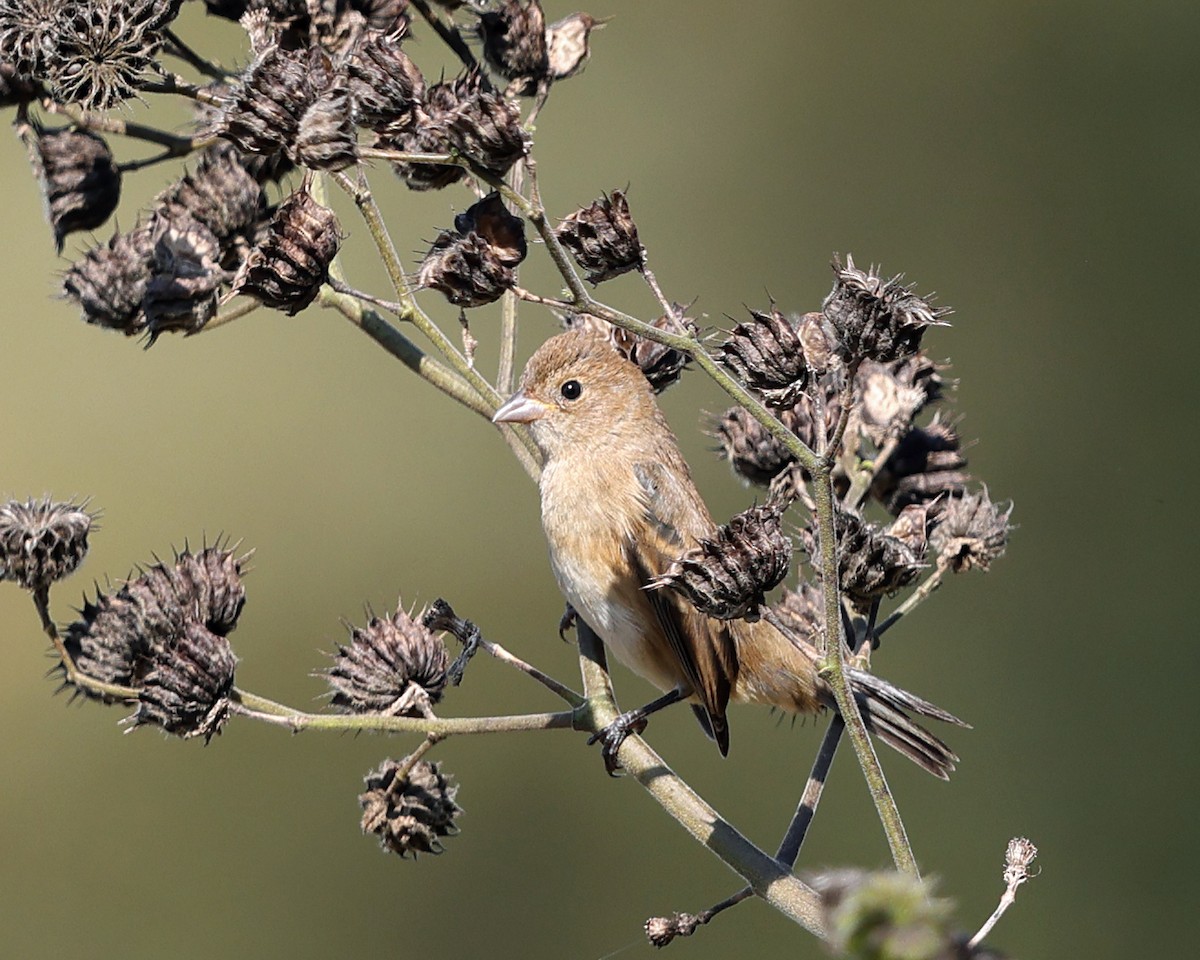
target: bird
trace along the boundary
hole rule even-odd
[[[591,739],[602,741],[608,772],[615,772],[620,744],[630,732],[642,732],[649,715],[678,701],[689,702],[703,730],[726,756],[730,746],[729,702],[761,703],[792,714],[814,714],[836,706],[831,688],[819,674],[817,649],[805,641],[785,636],[767,621],[717,620],[698,611],[683,596],[657,582],[675,560],[718,529],[695,485],[676,438],[640,368],[597,333],[581,327],[549,338],[530,357],[515,393],[494,412],[495,423],[526,424],[544,459],[540,477],[541,515],[552,570],[571,611],[584,620],[616,658],[665,693],[644,706],[627,712]],[[964,726],[954,715],[863,670],[847,670],[850,683],[868,730],[934,775],[946,780],[958,758],[944,742],[911,719],[908,712]]]

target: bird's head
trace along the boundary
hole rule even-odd
[[[639,368],[620,354],[609,342],[586,330],[565,332],[546,341],[527,362],[518,391],[494,413],[493,422],[528,424],[537,444],[551,458],[571,449],[601,450],[630,440],[635,425],[659,422],[659,415],[650,385]]]

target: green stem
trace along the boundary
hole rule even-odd
[[[845,646],[841,641],[842,624],[838,580],[837,546],[831,471],[828,463],[822,463],[821,468],[812,474],[818,531],[819,561],[824,601],[824,627],[819,636],[821,675],[831,689],[858,759],[884,830],[897,869],[914,876],[920,876],[899,812],[872,744],[845,672]]]

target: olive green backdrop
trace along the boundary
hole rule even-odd
[[[671,297],[696,301],[714,325],[773,294],[785,309],[814,309],[828,289],[833,250],[901,271],[957,309],[953,325],[926,338],[933,354],[953,357],[973,473],[1017,505],[1011,550],[990,576],[959,578],[888,639],[877,668],[974,722],[950,735],[964,762],[951,784],[938,783],[891,754],[884,758],[922,866],[958,901],[962,927],[974,928],[995,906],[1006,839],[1024,833],[1041,846],[1041,870],[992,939],[1021,958],[1169,956],[1192,939],[1196,899],[1194,642],[1184,607],[1194,589],[1194,387],[1198,118],[1195,4],[766,2],[735,5],[599,0],[592,13],[617,17],[596,39],[588,72],[556,89],[535,137],[546,203],[558,215],[626,183],[651,263]],[[364,772],[412,740],[303,734],[235,721],[209,748],[117,727],[122,711],[57,698],[29,597],[3,584],[0,606],[0,954],[16,957],[648,957],[639,926],[648,914],[699,909],[736,889],[736,879],[667,818],[634,782],[610,780],[581,736],[562,732],[449,741],[437,753],[461,783],[462,831],[443,856],[402,863],[359,834],[356,797]],[[0,142],[5,197],[0,245],[0,494],[86,496],[105,513],[85,567],[52,597],[62,622],[94,579],[123,577],[134,563],[223,532],[258,550],[235,645],[241,685],[300,706],[315,704],[324,686],[312,677],[347,617],[445,596],[494,638],[569,681],[576,677],[573,649],[554,632],[562,606],[544,558],[535,491],[489,425],[434,393],[337,316],[313,310],[293,319],[264,311],[194,340],[165,337],[152,350],[86,325],[54,293],[60,269],[18,142]],[[733,754],[722,762],[685,710],[654,719],[649,739],[686,778],[758,843],[773,847],[797,797],[822,730],[742,707],[733,714]],[[841,756],[801,865],[885,865],[888,854],[857,768]],[[821,946],[760,904],[750,902],[669,951],[681,957],[823,956]],[[727,403],[695,372],[663,399],[716,516],[730,516],[753,498],[711,454],[701,415]],[[390,226],[410,261],[467,200],[463,191],[415,197],[380,169],[375,178]],[[551,696],[482,657],[444,706],[452,714],[555,709]],[[353,281],[385,294],[362,227],[342,204]],[[239,37],[189,5],[182,29],[206,50]],[[174,174],[156,167],[129,181],[121,225]],[[614,304],[649,318],[654,308],[634,277],[602,288]],[[530,309],[522,329],[523,358],[555,328],[550,317]],[[493,370],[496,310],[475,316],[483,369]],[[522,282],[550,294],[559,288],[535,246]],[[618,670],[618,691],[629,706],[647,696],[642,682]],[[416,58],[437,62],[438,45],[419,27]],[[451,332],[455,317],[435,294],[424,300]],[[547,1],[552,18],[574,8]]]

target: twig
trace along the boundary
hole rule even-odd
[[[344,294],[394,314],[400,314],[404,312],[404,307],[397,302],[385,300],[355,288],[346,282],[331,275],[328,281],[329,286],[339,293]]]
[[[221,327],[235,320],[254,312],[262,306],[261,302],[251,297],[244,297],[238,305],[219,314],[207,323],[196,335]]]
[[[168,28],[162,31],[169,43],[166,51],[187,63],[203,75],[218,81],[226,79],[231,74],[192,50],[172,29]]]
[[[478,66],[477,60],[466,43],[457,27],[451,24],[447,26],[438,15],[433,12],[426,0],[411,0],[411,4],[417,9],[426,21],[468,69]]]
[[[989,918],[967,944],[968,948],[973,948],[986,936],[1010,906],[1014,903],[1018,887],[1031,877],[1027,868],[1037,856],[1037,848],[1027,838],[1013,838],[1009,843],[1006,852],[1005,869],[1003,877],[1006,884],[1006,889],[997,907]]]

